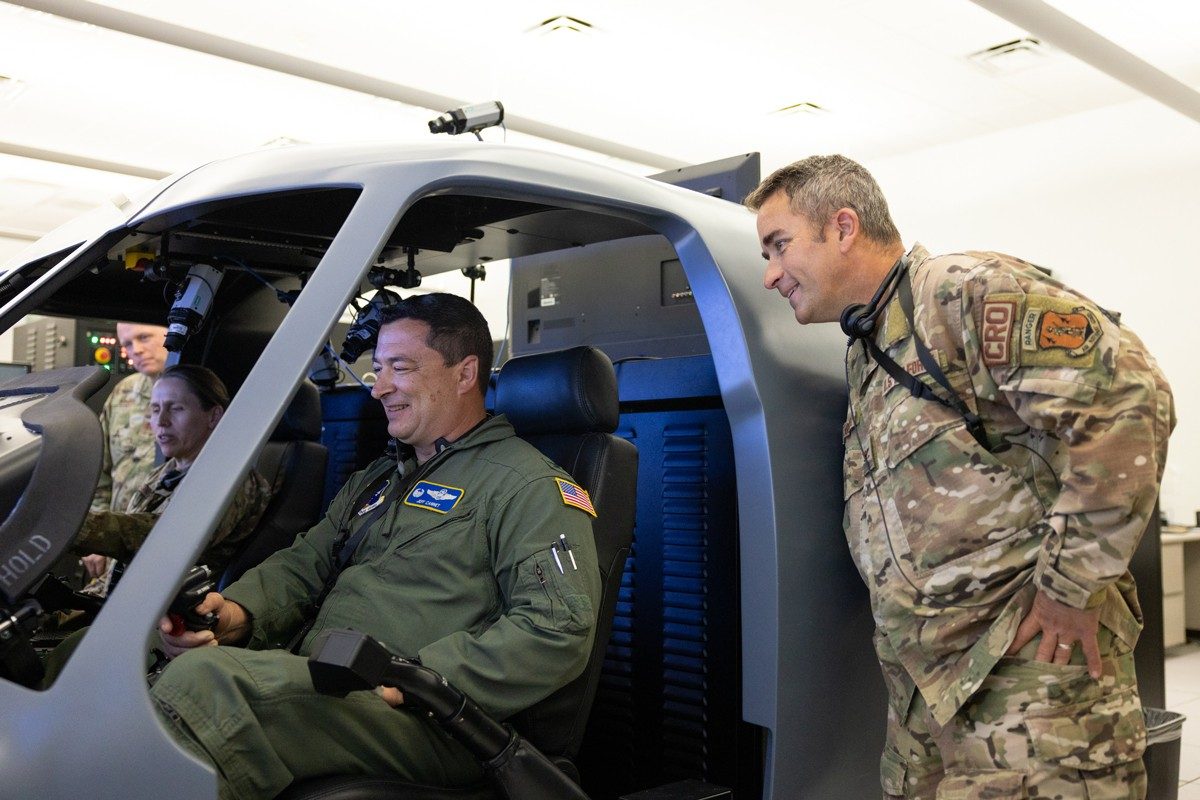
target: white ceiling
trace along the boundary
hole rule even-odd
[[[211,0],[177,4],[154,0],[76,1],[76,7],[108,7],[428,93],[469,102],[500,99],[512,117],[544,123],[652,154],[638,163],[580,150],[513,131],[488,130],[484,138],[572,152],[640,173],[758,150],[766,170],[813,152],[843,152],[867,161],[1130,100],[1137,92],[1053,47],[1014,73],[997,72],[966,59],[973,52],[1025,36],[1025,32],[967,0],[752,0],[736,4],[703,0],[553,0],[410,2],[385,0]],[[0,136],[0,152],[40,152],[40,159],[0,154],[0,243],[12,248],[116,194],[134,193],[150,179],[113,172],[165,173],[281,140],[313,142],[369,140],[428,141],[427,121],[446,108],[419,108],[36,11],[19,2],[0,4],[0,77]],[[1055,0],[1052,5],[1188,85],[1200,86],[1200,3],[1184,0]],[[589,33],[531,33],[541,21],[565,13],[592,24]],[[778,109],[807,101],[825,110],[815,113],[780,113]],[[117,164],[98,171],[47,160]]]

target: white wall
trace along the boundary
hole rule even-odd
[[[1052,269],[1057,277],[1108,308],[1119,311],[1159,361],[1174,391],[1179,424],[1172,436],[1161,507],[1172,522],[1193,524],[1200,505],[1200,369],[1196,367],[1200,342],[1200,257],[1196,245],[1200,222],[1200,124],[1150,101],[1138,101],[867,164],[889,198],[895,218],[907,245],[918,240],[935,253],[968,249],[1005,251]]]
[[[10,257],[14,256],[31,243],[25,240],[8,238],[0,234],[0,264],[5,263]],[[0,333],[0,361],[7,362],[12,362],[13,335],[11,329]]]

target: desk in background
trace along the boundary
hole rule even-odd
[[[1188,528],[1177,526],[1163,526],[1161,533],[1162,562],[1163,632],[1164,648],[1186,643],[1186,630],[1200,630],[1200,528]]]

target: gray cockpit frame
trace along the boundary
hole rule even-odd
[[[165,180],[146,198],[76,222],[50,235],[24,255],[27,262],[81,242],[74,252],[8,302],[0,314],[3,329],[16,324],[79,259],[112,241],[116,233],[213,201],[297,189],[345,187],[362,191],[299,297],[247,376],[223,420],[61,677],[44,693],[0,682],[0,796],[170,797],[179,800],[215,797],[214,775],[176,747],[155,720],[145,683],[143,654],[148,635],[269,432],[402,216],[420,199],[431,195],[478,195],[591,212],[636,223],[669,239],[684,268],[704,324],[733,438],[739,501],[743,719],[767,730],[764,799],[863,797],[878,792],[875,768],[882,739],[883,692],[870,646],[871,621],[864,588],[848,557],[841,529],[841,432],[844,413],[843,342],[833,326],[798,327],[787,305],[763,288],[753,214],[734,204],[570,158],[522,149],[470,143],[429,146],[302,147],[261,152],[213,163]]]

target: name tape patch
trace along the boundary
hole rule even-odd
[[[924,365],[918,360],[912,360],[906,364],[904,368],[907,373],[913,376],[918,376],[925,373]],[[884,393],[888,392],[897,385],[897,381],[890,374],[885,378]]]
[[[459,503],[465,493],[463,489],[439,484],[428,481],[419,481],[404,499],[404,505],[423,508],[439,513],[447,513]]]
[[[1013,327],[1017,313],[1017,302],[1010,300],[989,300],[984,303],[983,310],[981,345],[983,361],[986,366],[997,366],[1011,363]]]

